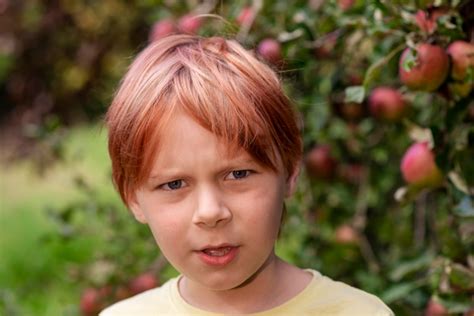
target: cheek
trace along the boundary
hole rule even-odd
[[[146,210],[146,216],[148,225],[153,235],[155,240],[160,248],[169,248],[169,244],[174,245],[186,235],[186,225],[189,221],[185,212],[175,206],[171,207],[160,203],[152,203],[155,205],[160,205],[160,207],[153,207],[149,204]]]
[[[175,268],[180,268],[180,259],[182,255],[182,250],[186,248],[185,240],[186,230],[178,221],[174,220],[170,220],[165,223],[160,222],[159,224],[155,222],[154,224],[148,223],[151,230],[156,243],[160,251]]]
[[[283,195],[284,192],[282,188],[278,187],[271,189],[267,188],[254,192],[251,197],[246,198],[241,200],[247,201],[245,208],[250,213],[248,217],[249,224],[255,227],[254,232],[258,233],[263,230],[267,233],[277,234],[280,225],[283,208],[283,204],[284,200]]]

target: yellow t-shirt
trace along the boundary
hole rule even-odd
[[[377,297],[341,282],[336,282],[314,270],[306,270],[313,274],[313,278],[306,288],[296,296],[284,303],[267,311],[251,314],[256,316],[291,315],[316,315],[320,316],[329,315],[349,315],[353,316],[362,315],[367,316],[371,315],[384,316],[394,315],[392,311]],[[189,315],[210,316],[223,315],[205,311],[192,306],[182,298],[178,290],[179,277],[170,280],[160,287],[147,291],[125,300],[119,302],[109,307],[100,313],[100,316],[119,316],[142,315],[146,316],[157,315]]]

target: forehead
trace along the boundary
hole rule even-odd
[[[198,121],[189,115],[181,111],[177,111],[171,115],[169,119],[159,130],[156,134],[158,140],[156,146],[156,151],[154,159],[155,163],[158,162],[162,165],[171,164],[188,159],[194,159],[198,157],[208,161],[215,161],[219,159],[228,159],[245,156],[251,159],[251,156],[236,142],[230,142],[201,125]]]

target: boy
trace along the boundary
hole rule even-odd
[[[280,227],[285,198],[291,195],[295,188],[302,154],[302,145],[295,115],[275,73],[234,41],[185,35],[173,35],[151,44],[135,60],[124,78],[108,112],[109,144],[114,182],[123,200],[138,221],[149,226],[161,251],[181,275],[160,287],[120,302],[104,310],[101,315],[200,315],[233,314],[282,315],[392,315],[391,311],[376,297],[339,282],[335,282],[313,270],[302,270],[283,261],[275,255],[274,246]]]

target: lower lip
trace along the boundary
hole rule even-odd
[[[228,253],[222,256],[211,256],[202,251],[198,252],[200,259],[205,263],[212,266],[224,266],[228,264],[234,260],[238,253],[238,247],[232,247]]]

